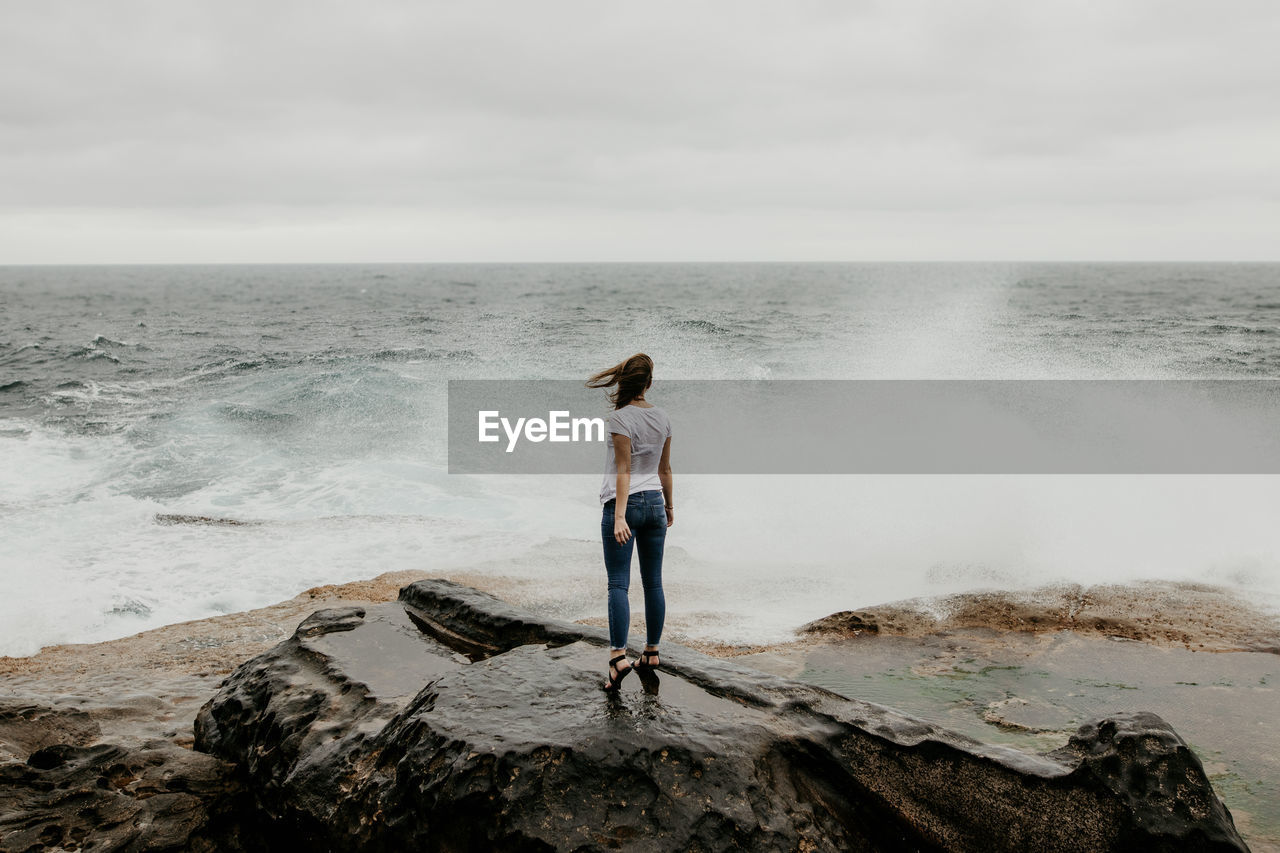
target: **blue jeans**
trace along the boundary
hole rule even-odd
[[[667,524],[662,490],[649,490],[629,494],[624,515],[633,534],[625,545],[620,545],[614,537],[615,499],[604,503],[601,526],[605,564],[608,577],[608,609],[610,642],[613,649],[622,649],[626,647],[630,623],[629,592],[633,544],[639,553],[640,573],[644,592],[647,644],[657,646],[660,640],[665,616],[665,602],[661,572]]]

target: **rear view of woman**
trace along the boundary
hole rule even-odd
[[[638,553],[645,602],[646,646],[635,667],[656,669],[660,663],[658,652],[665,614],[665,601],[661,574],[666,528],[674,524],[673,479],[670,463],[671,424],[665,411],[644,399],[652,383],[653,361],[642,352],[589,378],[588,388],[617,388],[608,395],[615,408],[608,417],[609,434],[606,441],[606,466],[600,497],[603,508],[601,527],[605,565],[608,577],[608,617],[611,649],[606,689],[615,690],[633,667],[625,655],[631,616],[628,595],[633,547]],[[621,510],[617,509],[619,495],[623,501]]]

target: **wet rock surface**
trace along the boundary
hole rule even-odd
[[[1041,755],[985,744],[887,709],[668,644],[658,675],[629,676],[616,696],[602,691],[607,639],[599,629],[534,618],[488,595],[445,581],[420,581],[404,588],[397,603],[323,611],[307,619],[294,636],[240,666],[200,710],[195,726],[196,748],[237,766],[237,779],[252,796],[252,810],[297,845],[328,849],[523,850],[904,850],[1243,850],[1229,814],[1215,796],[1194,753],[1159,716],[1134,712],[1088,723],[1063,748]]]
[[[296,849],[288,836],[279,836],[254,802],[247,797],[232,764],[192,750],[194,717],[223,678],[246,659],[288,638],[304,618],[333,597],[363,606],[394,598],[400,587],[423,574],[403,571],[341,586],[317,588],[288,601],[264,609],[167,626],[109,642],[49,647],[31,658],[0,658],[0,852],[58,850],[135,851],[271,851]]]
[[[0,761],[23,760],[32,753],[45,747],[61,744],[84,745],[94,742],[101,733],[99,724],[87,713],[79,709],[49,707],[34,701],[11,698],[0,700]]]
[[[35,749],[23,761],[0,764],[0,851],[74,850],[199,851],[260,849],[252,837],[247,845],[241,837],[246,828],[243,818],[256,813],[227,762],[159,740],[135,748],[109,743],[82,745],[72,742],[57,742]]]

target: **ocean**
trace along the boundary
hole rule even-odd
[[[1280,264],[490,264],[26,267],[0,268],[0,655],[31,655],[48,644],[102,641],[166,624],[273,604],[316,585],[366,578],[391,570],[489,577],[519,603],[567,620],[604,617],[605,581],[599,543],[598,475],[449,475],[445,458],[446,384],[449,379],[581,379],[640,350],[657,363],[650,400],[661,405],[663,379],[924,378],[1280,378]],[[785,641],[803,623],[839,610],[978,589],[1025,589],[1057,582],[1191,581],[1226,587],[1280,613],[1280,478],[1269,476],[680,476],[679,411],[672,410],[677,519],[669,534],[665,573],[670,637],[757,644]]]

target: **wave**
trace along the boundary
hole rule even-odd
[[[215,407],[215,411],[221,418],[231,421],[244,422],[258,426],[281,427],[296,425],[300,419],[298,415],[292,413],[275,411],[244,405],[234,404],[223,404]]]
[[[415,348],[381,350],[373,353],[368,357],[375,361],[390,361],[394,362],[415,361],[474,361],[479,359],[476,353],[468,349],[451,350],[443,349]],[[352,357],[363,358],[356,356],[347,356]]]
[[[257,354],[237,353],[229,357],[218,358],[195,367],[184,378],[201,382],[219,381],[231,376],[259,372],[266,372],[313,366],[351,368],[353,375],[377,363],[432,362],[476,362],[481,357],[471,349],[460,349],[413,347],[388,347],[374,351],[336,350],[302,354],[287,357],[275,354]]]
[[[683,330],[704,333],[719,337],[726,337],[743,338],[744,334],[704,319],[673,320],[670,325],[675,328]]]
[[[116,364],[120,364],[121,360],[118,356],[95,347],[90,346],[82,348],[74,354],[76,357],[91,361],[96,360],[105,360]]]
[[[99,333],[87,344],[72,352],[71,357],[90,361],[97,360],[104,360],[117,364],[122,363],[122,356],[125,351],[140,352],[150,352],[149,348],[139,343],[116,340]]]
[[[135,598],[127,597],[119,600],[109,609],[104,612],[107,617],[150,617],[153,611],[152,607]]]
[[[212,526],[239,527],[257,526],[262,523],[257,521],[248,521],[231,518],[196,515],[165,513],[158,513],[154,515],[155,523],[162,525],[189,525]]]
[[[221,380],[229,376],[288,366],[291,362],[268,356],[250,356],[239,353],[231,357],[220,358],[195,366],[183,377],[181,381],[209,382]]]
[[[1235,324],[1218,323],[1203,327],[1202,331],[1207,333],[1222,334],[1274,335],[1280,333],[1275,327],[1260,327]]]
[[[103,334],[99,334],[94,337],[88,346],[95,347],[115,347],[128,348],[142,350],[147,350],[148,348],[140,343],[115,340]]]

